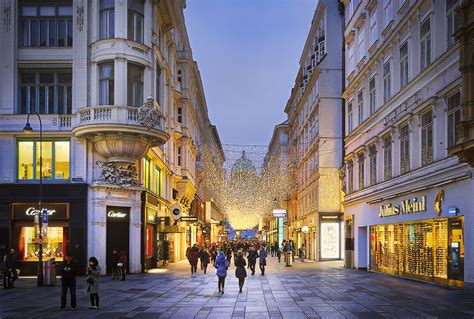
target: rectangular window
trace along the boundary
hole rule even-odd
[[[139,107],[144,103],[143,96],[143,67],[132,63],[128,63],[127,69],[128,73],[128,105],[131,106]]]
[[[374,76],[370,79],[369,84],[369,97],[370,109],[370,113],[371,115],[374,114],[377,108],[376,107],[376,93],[375,76]]]
[[[364,159],[365,161],[364,154],[362,154],[362,153],[358,155],[358,171],[359,169],[358,175],[359,179],[358,188],[360,190],[364,188]]]
[[[456,40],[454,36],[454,33],[458,30],[459,26],[459,16],[457,12],[457,10],[459,6],[459,0],[446,0],[446,12],[447,34],[447,45],[448,47],[452,45]]]
[[[348,125],[348,133],[350,134],[353,130],[353,115],[352,104],[352,100],[348,105],[347,117]]]
[[[375,185],[377,182],[377,152],[376,147],[377,146],[373,145],[369,147],[369,158],[370,164],[369,162],[370,170],[370,185]]]
[[[449,97],[447,102],[448,106],[448,147],[455,146],[459,138],[458,129],[457,131],[457,126],[460,122],[461,118],[461,111],[460,92],[457,93],[450,97]]]
[[[107,39],[115,37],[114,33],[115,25],[115,14],[114,9],[115,5],[114,0],[100,0],[100,39]]]
[[[401,174],[403,174],[409,172],[410,168],[410,147],[409,126],[407,125],[403,126],[405,127],[400,128],[400,170]]]
[[[22,141],[17,142],[18,150],[18,179],[26,181],[31,180],[39,180],[41,173],[43,181],[48,180],[68,180],[70,177],[70,141],[62,140],[52,140],[44,141],[41,145],[38,140]],[[42,150],[42,165],[40,165],[40,156]]]
[[[384,16],[384,27],[388,26],[388,25],[392,20],[393,19],[392,14],[392,4],[391,0],[384,0],[384,10],[383,8]]]
[[[152,257],[153,255],[153,238],[152,233],[153,235],[153,229],[147,227],[146,240],[146,251],[147,257]]]
[[[392,178],[392,140],[391,136],[387,136],[389,137],[384,138],[384,181],[388,180]]]
[[[20,4],[19,29],[19,43],[20,47],[70,47],[73,45],[72,16],[72,1],[61,4]]]
[[[364,112],[363,107],[364,109],[363,100],[363,91],[361,90],[358,94],[358,122],[360,126],[364,120]]]
[[[352,193],[353,192],[354,182],[353,176],[354,178],[353,171],[353,161],[351,160],[349,161],[348,162],[348,186],[347,184],[348,189],[348,193]]]
[[[149,158],[145,157],[144,159],[143,157],[143,186],[148,190],[152,189],[151,188],[151,184],[150,182],[151,176],[151,162]]]
[[[181,166],[182,164],[182,149],[180,145],[177,149],[177,156],[178,166]]]
[[[155,183],[156,181],[155,190],[157,195],[160,196],[161,192],[161,170],[156,164],[155,166],[155,172],[154,170],[155,178]]]
[[[358,50],[359,48],[358,57],[359,62],[365,55],[365,33],[364,35],[365,27],[363,26],[359,29],[358,34]]]
[[[177,110],[177,119],[178,123],[182,123],[182,107],[178,107]]]
[[[160,102],[160,87],[161,69],[160,67],[157,63],[156,70],[156,78],[155,97],[157,102],[161,105]]]
[[[400,48],[400,88],[401,88],[405,87],[408,83],[408,45],[407,41],[405,41]]]
[[[388,101],[391,97],[391,60],[389,59],[384,63],[383,68],[383,76],[384,94],[384,103]]]
[[[37,112],[40,114],[71,114],[72,110],[72,74],[70,70],[59,71],[55,71],[51,69],[38,71],[24,69],[19,71],[19,99],[18,114],[27,114],[33,112]]]
[[[377,11],[378,10],[374,9],[371,16],[370,17],[370,40],[371,45],[376,41],[378,36],[377,31]]]
[[[427,66],[431,64],[431,32],[430,17],[429,17],[423,21],[420,26],[420,60],[421,70],[425,69]]]
[[[422,165],[427,165],[433,162],[433,119],[432,110],[428,110],[430,111],[424,113],[421,117],[422,143]]]
[[[143,27],[144,19],[144,2],[141,0],[128,0],[128,39],[136,42],[143,43],[143,33],[144,25]]]
[[[99,65],[99,105],[114,105],[114,62],[106,62],[108,63],[103,63]]]
[[[354,58],[354,45],[353,43],[349,45],[348,52],[348,70],[350,74],[354,69],[355,67]]]

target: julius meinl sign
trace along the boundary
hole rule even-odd
[[[384,205],[380,206],[379,211],[379,217],[389,217],[404,214],[416,213],[426,211],[426,196],[423,196],[420,201],[417,198],[402,200],[400,205],[396,206],[391,203]]]

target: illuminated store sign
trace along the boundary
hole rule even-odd
[[[406,214],[422,212],[426,211],[426,196],[423,196],[420,201],[417,198],[402,200],[400,205],[395,206],[391,203],[384,205],[380,206],[379,213],[379,217],[389,217],[398,215],[402,214]]]
[[[124,218],[128,215],[125,213],[117,212],[113,211],[109,211],[107,214],[108,217],[115,218]]]
[[[34,207],[30,207],[26,210],[25,215],[30,216],[38,215],[40,211]],[[48,216],[49,216],[53,215],[56,211],[55,209],[45,209],[47,212]]]
[[[109,221],[114,222],[127,222],[129,221],[130,209],[129,207],[107,206],[107,207],[106,212],[107,218]]]
[[[13,203],[13,219],[32,219],[39,214],[40,211],[37,203]],[[43,208],[47,213],[48,217],[54,219],[67,219],[69,215],[69,204],[65,203],[43,203]]]

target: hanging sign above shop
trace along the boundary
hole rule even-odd
[[[13,219],[32,219],[39,214],[38,203],[13,203]],[[65,203],[43,203],[43,211],[46,212],[48,218],[53,219],[67,219],[68,217],[69,204]]]
[[[423,196],[420,201],[417,197],[412,199],[402,200],[400,205],[394,205],[390,203],[380,206],[379,213],[379,217],[389,217],[398,215],[403,214],[409,214],[414,213],[423,212],[427,210],[426,201],[426,196]]]
[[[178,220],[181,222],[187,222],[191,223],[198,222],[198,217],[194,216],[183,216]]]
[[[177,221],[181,218],[182,214],[182,210],[181,206],[177,203],[171,207],[171,212],[172,218],[176,221]]]
[[[287,213],[285,209],[274,209],[273,212],[273,217],[286,217],[286,215]]]
[[[302,232],[306,234],[307,233],[309,232],[309,227],[307,226],[303,226],[301,229]]]

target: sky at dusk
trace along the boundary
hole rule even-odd
[[[198,62],[211,121],[217,128],[223,144],[252,144],[265,145],[269,143],[275,125],[284,121],[287,117],[283,110],[290,95],[298,69],[298,63],[316,6],[318,0],[188,0],[184,13],[194,59]]]

